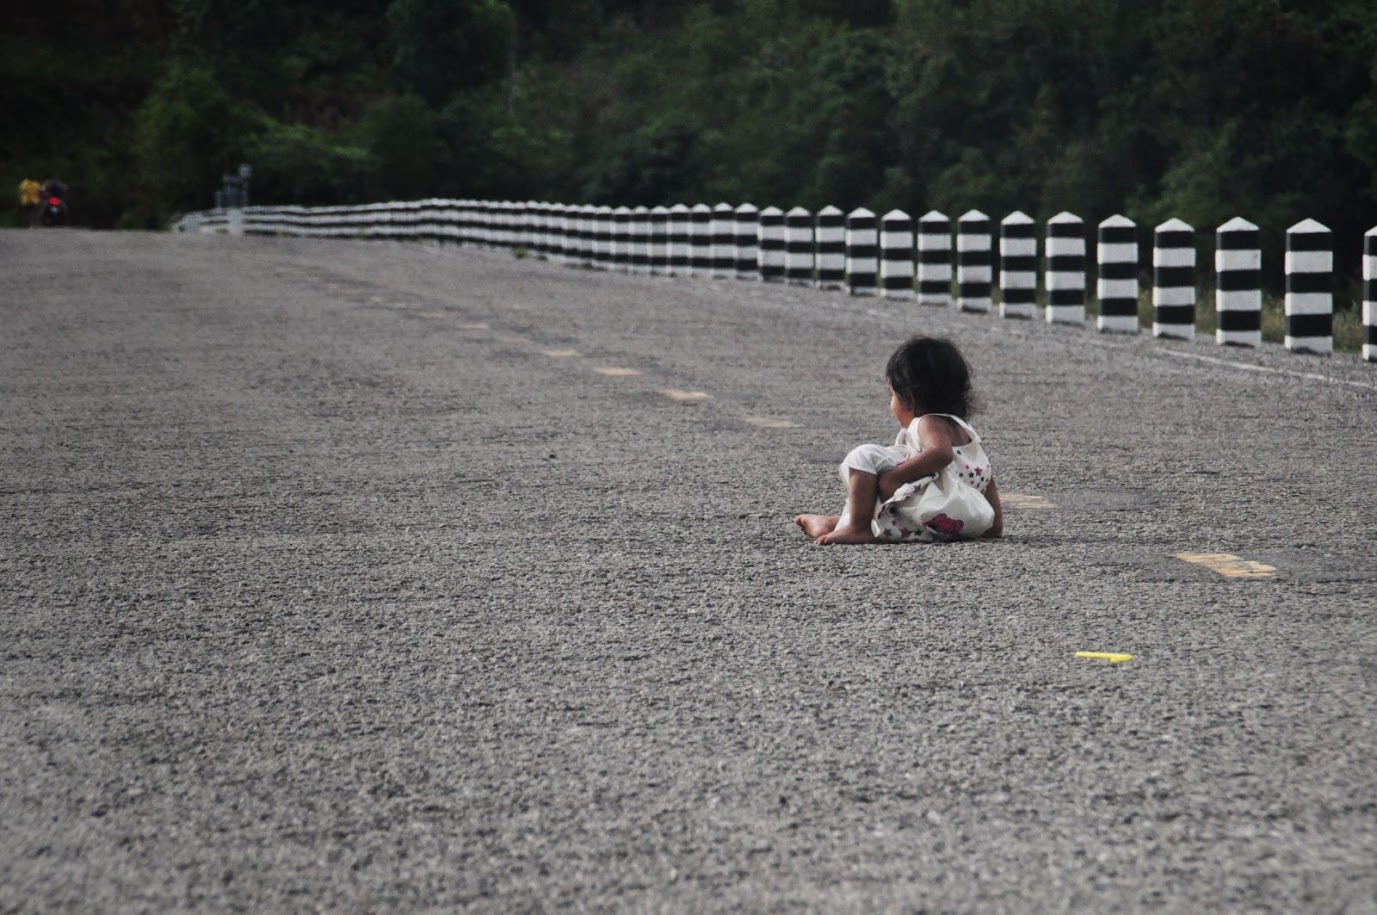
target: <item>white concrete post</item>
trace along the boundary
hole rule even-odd
[[[729,278],[734,276],[736,253],[734,208],[728,203],[722,202],[713,207],[710,223],[710,269],[712,278]]]
[[[712,208],[705,204],[699,203],[690,208],[690,260],[687,275],[705,276],[711,272],[711,252]]]
[[[1333,250],[1332,233],[1327,227],[1312,219],[1307,219],[1288,228],[1286,240],[1285,345],[1289,351],[1328,354],[1333,352]]]
[[[1216,341],[1218,345],[1261,346],[1261,307],[1262,303],[1260,234],[1258,226],[1237,216],[1217,228],[1215,257],[1217,322]]]
[[[1047,260],[1046,285],[1048,298],[1045,317],[1048,323],[1062,323],[1083,325],[1085,321],[1086,251],[1085,231],[1082,219],[1068,212],[1061,212],[1047,222],[1045,248]]]
[[[1364,361],[1377,362],[1377,226],[1367,232],[1364,237],[1363,264],[1363,334],[1362,357]]]
[[[1000,317],[1030,319],[1036,317],[1037,299],[1037,248],[1036,227],[1033,219],[1021,211],[1015,211],[1004,218],[1000,225],[1000,258],[999,263]]]
[[[669,275],[684,276],[691,274],[691,236],[690,232],[691,216],[690,208],[680,202],[669,208],[668,234],[670,251]]]
[[[1123,216],[1115,214],[1098,225],[1097,259],[1098,263],[1097,296],[1099,307],[1097,326],[1100,332],[1139,333],[1138,316],[1139,296],[1138,261],[1139,254],[1136,223]]]
[[[750,203],[743,203],[734,210],[735,261],[734,266],[736,278],[744,280],[756,280],[760,279],[758,230],[759,226],[759,209]]]
[[[825,289],[842,289],[846,287],[847,235],[846,220],[841,210],[829,204],[818,211],[815,218],[815,246],[816,282],[819,287]]]
[[[669,209],[661,204],[650,209],[649,220],[649,272],[656,275],[667,275],[670,271]]]
[[[1195,336],[1196,284],[1196,255],[1193,227],[1181,220],[1173,218],[1157,226],[1154,233],[1153,335],[1157,337],[1173,337],[1193,340]]]
[[[859,208],[846,215],[846,284],[851,296],[873,296],[877,293],[879,274],[879,244],[877,220],[874,212],[864,208]]]
[[[973,209],[959,217],[957,230],[958,304],[961,311],[987,313],[992,309],[992,246],[991,225],[988,215]]]
[[[785,214],[785,275],[789,283],[799,285],[811,285],[813,281],[814,259],[812,214],[806,209],[801,207],[794,207]]]
[[[919,304],[942,306],[951,305],[952,263],[952,246],[951,223],[947,216],[934,210],[921,217],[918,222],[917,243],[918,298]]]
[[[786,264],[784,215],[782,210],[774,206],[768,206],[759,213],[758,241],[760,278],[766,282],[784,282]]]
[[[885,214],[880,220],[880,255],[881,289],[884,297],[911,301],[914,297],[914,241],[913,220],[906,212],[896,209]]]

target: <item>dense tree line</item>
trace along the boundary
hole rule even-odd
[[[57,0],[19,25],[29,39],[5,59],[4,89],[20,119],[0,151],[13,176],[59,170],[99,222],[154,226],[175,210],[206,206],[222,172],[245,160],[255,164],[255,196],[262,202],[326,203],[434,195],[627,204],[727,201],[958,213],[975,206],[997,217],[1018,208],[1042,219],[1066,208],[1093,222],[1118,211],[1147,224],[1178,215],[1206,233],[1234,214],[1260,223],[1274,249],[1285,226],[1310,215],[1353,239],[1377,221],[1377,7],[1366,0],[454,0]]]

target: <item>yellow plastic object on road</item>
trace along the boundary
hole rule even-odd
[[[1074,657],[1081,658],[1106,660],[1113,664],[1123,663],[1133,659],[1133,655],[1125,653],[1097,652],[1090,651],[1076,651]]]

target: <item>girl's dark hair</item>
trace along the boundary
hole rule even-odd
[[[886,368],[887,381],[896,395],[916,415],[923,413],[944,413],[966,418],[977,408],[972,385],[972,372],[968,363],[957,347],[947,339],[916,336],[903,343],[891,356]]]

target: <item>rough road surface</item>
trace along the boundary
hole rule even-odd
[[[0,235],[7,276],[0,339],[0,912],[541,910],[1377,912],[1377,369],[1348,356],[1321,358],[1131,338],[775,285],[599,274],[488,252],[347,242],[14,230]],[[986,407],[977,417],[1009,506],[1005,540],[945,546],[811,547],[788,518],[841,505],[835,464],[852,444],[893,439],[881,370],[893,345],[916,330],[953,336],[974,363]],[[1075,658],[1075,651],[1131,652],[1127,664]],[[1182,553],[1238,556],[1187,563]]]

